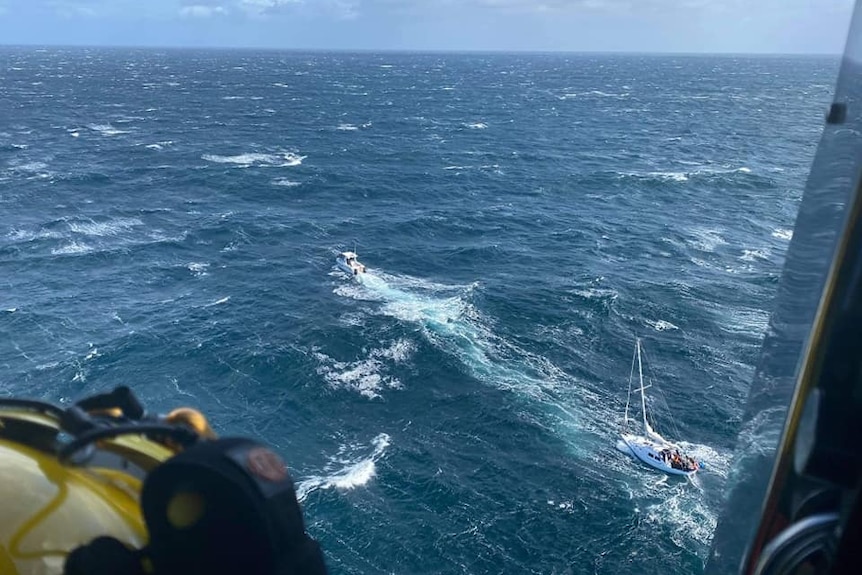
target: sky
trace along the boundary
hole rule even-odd
[[[0,0],[0,45],[55,45],[196,47],[233,47],[286,49],[383,50],[669,52],[704,53],[842,53],[855,0]]]

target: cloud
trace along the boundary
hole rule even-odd
[[[289,7],[298,5],[304,2],[301,0],[240,0],[238,6],[248,14],[260,16],[281,11]]]
[[[90,3],[82,2],[57,1],[49,3],[55,13],[64,18],[87,17],[95,17],[99,15],[99,11],[96,6]]]
[[[214,6],[197,4],[180,7],[179,15],[186,17],[199,18],[208,18],[217,15],[222,15],[227,14],[227,10],[223,7],[218,5]]]
[[[307,17],[316,17],[320,16],[344,20],[357,18],[359,14],[360,0],[238,0],[237,6],[248,15],[255,17],[264,17],[288,12]]]
[[[359,17],[359,1],[343,0],[331,0],[325,4],[327,4],[330,10],[337,18],[346,19],[353,19]]]

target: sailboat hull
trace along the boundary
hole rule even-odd
[[[623,434],[621,443],[626,445],[628,453],[634,458],[651,467],[661,471],[669,475],[684,476],[690,476],[696,473],[697,469],[687,471],[675,468],[661,459],[660,453],[662,449],[666,449],[668,445],[659,444],[643,437],[627,434]]]

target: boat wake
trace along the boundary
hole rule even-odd
[[[484,383],[509,391],[544,400],[568,380],[568,376],[545,359],[532,354],[495,334],[490,327],[490,321],[483,317],[469,301],[478,284],[460,285],[437,284],[406,276],[397,276],[374,270],[360,276],[353,289],[341,290],[336,289],[336,293],[357,299],[380,302],[379,313],[419,326],[422,334],[430,343],[445,353],[458,359],[469,371],[472,376]]]
[[[593,392],[544,358],[523,349],[492,331],[492,320],[484,317],[470,302],[477,285],[443,285],[411,277],[371,270],[354,281],[338,285],[334,291],[343,297],[380,304],[369,313],[379,313],[417,326],[423,337],[438,349],[459,361],[472,376],[484,384],[511,392],[529,402],[523,414],[563,440],[577,460],[593,460],[610,438],[617,433],[615,425],[608,425],[620,416],[607,405],[607,398]],[[634,458],[611,473],[624,486],[645,521],[664,525],[679,545],[692,540],[706,545],[716,523],[720,500],[711,501],[704,494],[701,482],[708,483],[710,493],[715,483],[723,483],[729,467],[729,458],[704,445],[677,442],[680,448],[704,463],[708,478],[671,479],[643,467]]]

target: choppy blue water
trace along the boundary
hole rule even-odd
[[[322,542],[332,573],[700,573],[720,508],[737,426],[838,62],[829,58],[535,55],[330,54],[3,48],[0,56],[0,391],[64,401],[121,384],[130,385],[156,411],[187,403],[203,409],[221,434],[252,434],[278,447],[298,482],[311,532]],[[688,446],[708,467],[694,482],[671,480],[647,470],[615,450],[636,334],[643,338],[650,371],[674,412],[671,426],[660,394],[652,398],[661,431]],[[359,284],[333,268],[335,254],[355,246],[371,273]]]

